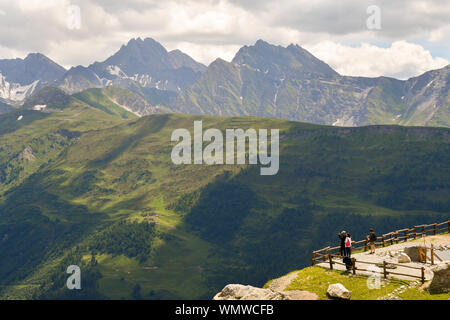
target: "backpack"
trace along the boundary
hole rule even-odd
[[[350,257],[344,257],[343,259],[343,263],[345,264],[347,269],[353,265],[352,261]]]
[[[347,247],[351,247],[351,238],[347,237],[345,240],[345,246]]]
[[[371,233],[370,236],[370,241],[375,242],[377,239],[377,235],[376,237],[375,233]]]

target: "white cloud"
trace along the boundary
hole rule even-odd
[[[430,33],[429,40],[431,42],[439,42],[444,41],[448,42],[450,38],[450,24],[448,25],[443,27],[435,30]]]
[[[27,52],[17,50],[5,47],[1,45],[0,46],[0,57],[3,59],[10,59],[21,58],[25,58],[27,54]]]
[[[357,47],[352,47],[340,44],[330,41],[324,41],[313,45],[305,47],[317,57],[325,61],[338,72],[343,75],[375,77],[380,76],[389,76],[401,79],[405,79],[410,77],[419,75],[429,70],[443,67],[449,63],[446,59],[437,57],[433,58],[430,52],[426,50],[420,45],[404,41],[395,41],[389,48],[384,48],[369,44],[363,43]]]

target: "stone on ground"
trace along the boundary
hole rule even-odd
[[[421,262],[420,261],[419,247],[415,246],[411,247],[404,248],[404,253],[410,257],[411,261],[417,262]]]
[[[342,284],[338,283],[334,284],[331,284],[328,288],[327,292],[329,296],[341,299],[345,299],[349,300],[351,297],[352,292],[345,288]]]
[[[430,285],[428,289],[430,293],[450,293],[450,264],[448,263],[442,263],[432,268],[434,275]]]

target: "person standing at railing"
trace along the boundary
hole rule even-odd
[[[375,254],[375,243],[377,239],[377,237],[372,228],[370,228],[369,232],[368,241],[369,239],[370,253],[368,254]]]
[[[351,255],[351,248],[352,244],[351,235],[348,233],[346,233],[345,244],[345,255],[346,257],[350,257]]]
[[[345,245],[346,231],[342,231],[338,236],[340,240],[339,254],[342,256],[346,255],[345,254]]]

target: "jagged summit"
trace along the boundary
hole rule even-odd
[[[235,64],[242,65],[246,65],[250,67],[275,73],[277,76],[286,73],[298,72],[309,73],[319,73],[331,76],[338,75],[335,71],[324,62],[316,58],[306,50],[297,45],[290,45],[286,47],[269,44],[269,43],[259,39],[253,46],[245,46],[240,49],[232,61]]]
[[[18,104],[38,89],[52,83],[63,76],[66,71],[63,67],[59,65],[41,53],[29,53],[26,58],[22,59],[21,58],[0,60],[0,98],[6,102],[14,104]]]

